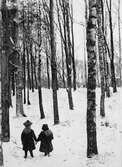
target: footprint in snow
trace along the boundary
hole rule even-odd
[[[68,160],[66,159],[62,160],[65,162]]]

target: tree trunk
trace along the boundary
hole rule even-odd
[[[88,16],[88,9],[87,0],[84,0],[85,6],[85,27],[84,40],[84,73],[85,83],[85,87],[87,87],[87,66],[86,53],[86,38],[87,34],[86,31]]]
[[[98,31],[98,43],[99,59],[100,72],[101,80],[101,92],[100,107],[100,115],[103,117],[105,117],[105,107],[104,105],[105,101],[104,103],[105,99],[105,74],[104,76],[105,72],[104,63],[105,50],[104,43],[105,45],[104,40],[104,36],[102,26],[102,5],[101,0],[97,0],[97,15]]]
[[[53,98],[53,103],[54,119],[54,124],[58,124],[59,122],[58,106],[57,93],[57,72],[56,57],[56,50],[55,41],[54,26],[54,0],[50,0],[50,16],[49,14],[50,18],[50,32],[51,48],[51,64],[52,78],[52,82]]]
[[[41,5],[39,0],[38,16],[38,24],[37,28],[38,34],[38,44],[39,42],[38,51],[38,88],[39,102],[40,113],[40,117],[41,119],[45,118],[44,109],[43,110],[42,95],[41,80],[41,58],[42,60],[41,54],[42,40],[42,16],[41,7],[40,9]]]
[[[37,52],[36,47],[35,45],[35,51],[34,64],[34,72],[35,84],[35,89],[37,89],[37,80],[36,67],[36,56]]]
[[[9,103],[12,108],[12,97],[11,97],[13,95],[11,94],[11,76],[9,71]],[[9,70],[10,71],[10,70]]]
[[[27,104],[30,105],[32,103],[30,103],[29,90],[31,88],[31,84],[30,81],[31,83],[30,78],[30,69],[29,62],[30,64],[29,59],[29,52],[27,47],[29,47],[27,44],[26,48],[27,54]]]
[[[16,74],[16,113],[17,117],[20,116],[27,116],[24,114],[23,103],[23,98],[22,94],[23,84],[22,80],[23,82],[22,74],[23,76],[22,71],[22,69],[20,68],[21,69],[17,69]]]
[[[32,82],[31,83],[30,69],[30,44],[31,40],[30,42],[31,38],[30,40],[31,32],[30,18],[31,20],[30,16],[29,3],[29,2],[28,0],[27,14],[27,33],[26,31],[27,34],[26,39],[27,37],[26,49],[27,53],[26,51],[27,55],[27,80],[28,84],[27,82],[27,88],[31,90],[32,86],[31,84]],[[28,93],[27,96],[27,103],[30,104],[29,95],[29,90],[26,92]]]
[[[8,68],[8,58],[11,51],[10,47],[8,46],[11,46],[10,37],[10,28],[9,30],[10,22],[10,13],[11,11],[7,8],[5,0],[3,0],[1,5],[2,21],[2,39],[2,54],[1,61],[2,59],[1,70],[1,76],[2,84],[1,82],[2,91],[2,95],[1,99],[2,105],[2,124],[1,122],[2,128],[3,140],[4,142],[8,142],[10,138],[10,134],[9,119],[9,105],[10,107],[9,100],[9,91]]]
[[[12,54],[16,56],[17,64],[16,63],[17,67],[18,65],[15,77],[16,81],[16,115],[19,116],[25,116],[23,108],[23,97],[22,92],[23,84],[23,80],[22,75],[23,77],[22,68],[21,56],[18,51],[14,51]],[[11,15],[13,16],[11,20],[11,37],[14,43],[14,47],[18,46],[17,45],[18,37],[18,26],[16,22],[13,20],[17,17],[18,9],[17,4],[17,0],[14,0],[14,6],[16,3],[16,5],[12,11]]]
[[[22,61],[23,67],[23,79],[24,93],[24,104],[26,104],[26,64],[25,51],[25,43],[23,41],[23,57]]]
[[[72,0],[71,7],[71,27],[72,41],[72,57],[73,71],[73,86],[75,92],[76,89],[76,73],[75,60],[74,46],[74,34],[73,21],[73,0]]]
[[[46,58],[47,70],[47,75],[48,85],[48,89],[50,89],[50,79],[49,66],[49,59],[47,54],[46,53]]]
[[[48,89],[50,89],[50,76],[49,63],[49,57],[48,48],[47,44],[48,46],[47,42],[47,38],[46,41],[46,61],[47,73],[47,77],[48,85]]]
[[[118,0],[118,29],[119,35],[118,33],[119,37],[119,66],[120,80],[120,86],[122,86],[122,79],[121,72],[122,74],[121,69],[122,71],[121,67],[122,69],[121,64],[121,30],[120,21],[121,23],[120,16],[120,0]]]
[[[100,73],[99,60],[98,46],[98,36],[96,36],[96,86],[99,87],[100,87],[101,83],[100,85]]]
[[[64,38],[64,34],[62,28],[61,21],[60,17],[61,18],[60,14],[61,2],[62,1],[58,0],[60,1],[56,0],[57,11],[58,19],[59,28],[61,39],[61,46],[62,60],[62,73],[63,87],[66,88],[65,75],[65,71],[64,58],[64,50],[65,42],[66,42]],[[59,7],[60,4],[60,9]]]
[[[41,85],[38,85],[38,89],[39,101],[40,115],[41,115],[40,118],[43,119],[45,118],[44,110],[43,109],[42,96],[42,90]]]
[[[86,37],[85,35],[84,40],[84,86],[87,87],[87,65],[86,54],[87,56],[86,51],[86,39],[85,41]],[[86,28],[86,27],[85,26],[85,28]]]
[[[31,64],[31,82],[32,88],[32,92],[34,92],[34,73],[33,60],[33,45],[31,40],[30,45],[30,50]]]
[[[69,20],[68,16],[69,18],[68,12],[69,8],[68,4],[69,6],[69,2],[63,2],[63,14],[64,26],[63,24],[64,28],[64,37],[65,41],[64,43],[66,58],[67,75],[67,91],[68,93],[69,107],[72,111],[74,107],[73,105],[72,92],[72,87],[71,72],[71,49],[70,44],[71,46],[70,39],[70,35],[69,24]]]
[[[97,18],[96,11],[96,0],[89,0],[89,19],[87,25],[87,45],[88,63],[88,76],[87,93],[87,157],[90,158],[95,154],[98,154],[97,146],[96,131],[96,90],[96,53],[95,47],[96,39],[96,16]]]
[[[0,166],[3,166],[3,154],[2,141],[2,128],[0,124]],[[0,57],[0,123],[2,120],[2,107],[1,102],[2,104],[1,99],[1,95],[2,97],[1,93],[2,89],[1,91],[1,54]]]
[[[23,73],[23,79],[24,93],[24,104],[26,104],[26,48],[25,44],[26,46],[25,39],[25,24],[23,20],[23,28],[22,26],[23,30],[23,52],[22,59]],[[23,19],[24,21],[25,17],[24,9],[25,11],[24,4],[22,9],[23,15]]]
[[[0,122],[2,122],[2,98],[1,100],[2,94],[2,90],[1,86],[2,84],[1,85],[2,79],[2,75],[1,77],[2,68],[1,70],[2,66],[2,54],[0,50]],[[0,123],[0,166],[2,167],[3,165],[3,155],[2,140],[2,127]],[[2,31],[1,33],[2,28],[1,23],[2,25],[1,16],[1,12],[0,14],[0,39],[2,39]],[[1,47],[2,49],[2,46],[0,46]],[[1,41],[0,44],[1,45]]]
[[[65,71],[64,62],[64,55],[63,42],[61,38],[61,44],[62,58],[62,74],[63,84],[63,88],[66,88],[65,77],[65,73],[64,69]]]
[[[110,91],[109,84],[110,86],[109,81],[109,73],[107,72],[108,70],[107,55],[107,49],[105,44],[105,55],[104,59],[105,73],[105,87],[106,97],[110,97]]]
[[[39,58],[38,71],[38,89],[39,101],[40,115],[41,120],[42,119],[46,117],[45,116],[43,108],[42,98],[42,94],[41,81],[41,53],[39,53]]]
[[[15,72],[13,71],[11,75],[11,81],[12,79],[11,83],[12,81],[12,86],[13,96],[15,96]]]
[[[110,85],[109,80],[110,75],[108,70],[108,66],[107,57],[108,56],[107,49],[107,45],[105,39],[106,41],[105,37],[107,36],[107,14],[105,10],[105,19],[104,34],[104,39],[105,45],[104,43],[105,47],[105,55],[104,62],[105,66],[104,64],[105,68],[105,86],[106,96],[109,97],[110,97],[110,87],[109,89]],[[102,12],[103,18],[104,16],[104,10],[103,8]]]
[[[111,0],[110,0],[110,4],[109,15],[109,20],[110,32],[110,36],[111,50],[111,60],[110,58],[111,64],[111,82],[113,89],[113,93],[117,92],[116,83],[115,71],[114,60],[114,44],[113,39],[114,41],[113,36],[113,31],[112,20],[112,16],[111,11],[112,13],[111,8]]]

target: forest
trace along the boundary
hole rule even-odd
[[[36,166],[42,163],[46,167],[51,163],[55,166],[68,167],[72,167],[77,164],[77,167],[83,166],[84,167],[109,167],[112,161],[114,167],[121,167],[122,163],[121,157],[122,153],[121,144],[122,139],[121,106],[122,84],[121,27],[122,22],[121,17],[121,4],[120,0],[116,1],[112,0],[40,0],[1,0],[0,3],[0,166],[10,167],[11,165],[17,167],[22,161],[22,167],[27,167]],[[40,158],[37,152],[35,154],[35,165],[34,160],[24,161],[20,138],[23,122],[29,119],[32,121],[34,129],[38,135],[43,123],[48,123],[51,128],[54,132],[54,150],[51,156],[47,159]]]

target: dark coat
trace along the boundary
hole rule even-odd
[[[35,145],[34,141],[37,141],[34,131],[31,129],[25,128],[22,133],[21,135],[21,139],[23,147],[23,150],[27,151],[30,150],[34,150],[35,149]]]
[[[52,141],[53,137],[53,132],[52,134],[51,130],[47,129],[49,130],[43,131],[41,132],[38,137],[37,141],[41,141],[39,151],[42,152],[48,153],[52,151],[53,149]]]

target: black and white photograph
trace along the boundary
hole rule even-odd
[[[95,167],[122,167],[122,41],[122,0],[0,0],[0,167]]]

